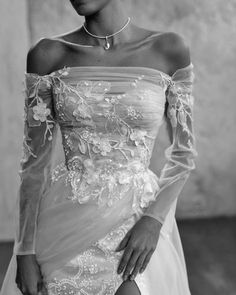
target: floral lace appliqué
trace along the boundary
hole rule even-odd
[[[169,105],[167,113],[173,128],[176,128],[178,123],[179,123],[181,127],[182,125],[183,131],[187,133],[190,139],[188,140],[188,144],[190,148],[194,148],[193,147],[191,142],[192,136],[191,132],[188,127],[187,120],[193,121],[192,115],[193,101],[192,90],[190,86],[189,88],[185,85],[181,85],[181,83],[176,83],[173,81],[171,81],[167,96]]]
[[[93,295],[114,295],[117,290],[123,281],[122,276],[117,274],[118,265],[122,255],[122,252],[114,252],[128,231],[135,223],[135,219],[133,215],[132,217],[128,219],[121,225],[113,230],[104,237],[95,242],[85,251],[75,257],[63,267],[52,274],[52,279],[46,283],[49,295],[59,295],[72,294],[76,295],[80,294]],[[136,279],[140,280],[141,274],[138,274]]]
[[[44,134],[43,141],[42,145],[45,145],[46,139],[50,141],[52,140],[52,130],[55,124],[55,121],[51,113],[51,106],[52,102],[50,99],[45,101],[41,95],[41,90],[50,92],[51,90],[52,82],[48,76],[40,76],[32,74],[28,74],[33,81],[32,85],[27,88],[25,84],[25,99],[24,116],[25,128],[23,140],[23,154],[22,161],[25,162],[30,156],[37,157],[34,152],[31,146],[31,139],[29,135],[30,129],[31,127],[35,127],[40,126],[44,123]]]

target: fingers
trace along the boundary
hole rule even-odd
[[[24,295],[46,295],[46,289],[43,282],[43,278],[41,273],[40,268],[35,257],[35,255],[24,255],[26,256],[21,256],[17,257],[17,267],[16,278],[15,280],[18,288],[21,292]]]
[[[48,293],[45,287],[43,290],[38,292],[37,295],[48,295]]]
[[[138,259],[140,255],[140,252],[138,251],[133,251],[131,256],[130,257],[130,258],[127,263],[124,271],[124,275],[123,276],[124,280],[126,280],[130,274],[132,269],[134,268]]]
[[[136,262],[135,267],[133,269],[132,273],[130,277],[130,280],[134,280],[136,276],[140,270],[143,264],[148,253],[147,251],[144,251],[138,258]]]
[[[15,282],[17,286],[18,289],[22,291],[22,286],[20,276],[19,267],[17,267],[16,276]]]
[[[45,285],[42,291],[42,295],[48,295],[48,293],[46,288]]]
[[[18,290],[19,289],[22,293],[24,295],[48,295],[47,290],[43,282],[44,281],[39,281],[37,285],[33,286],[34,285],[28,286],[28,287],[23,284],[17,283]]]
[[[149,252],[146,256],[142,266],[140,270],[140,274],[141,273],[145,270],[147,265],[149,262],[154,251],[155,250],[153,250],[149,251]]]
[[[124,252],[120,262],[117,270],[118,274],[122,273],[124,271],[123,277],[125,281],[129,275],[131,280],[134,279],[138,272],[142,273],[145,269],[150,260],[151,257],[156,247],[158,238],[154,234],[156,231],[156,229],[152,230],[145,230],[150,227],[145,226],[148,220],[144,219],[139,222],[137,222],[135,226],[128,232],[115,251],[120,251],[124,248]]]
[[[150,250],[149,252],[147,251],[143,251],[140,255],[140,251],[133,251],[132,254],[128,254],[130,258],[129,259],[125,257],[124,258],[122,261],[122,263],[126,263],[126,267],[122,265],[123,269],[122,270],[125,268],[123,277],[125,281],[128,277],[130,275],[130,280],[134,280],[138,273],[138,272],[142,273],[146,268],[146,267],[148,264],[154,251],[155,250]],[[131,269],[132,270],[132,274],[131,271]]]
[[[127,246],[124,252],[120,262],[119,264],[118,271],[117,271],[119,275],[122,271],[123,273],[124,268],[129,260],[132,254],[133,250],[132,248]]]
[[[42,278],[39,282],[38,280],[37,287],[37,291],[40,292],[41,292],[44,286]]]
[[[48,295],[48,293],[45,285],[42,280],[41,285],[41,289],[40,287],[38,295]]]
[[[25,287],[23,283],[22,284],[22,280],[20,276],[19,270],[17,268],[17,273],[15,282],[16,282],[17,287],[21,292],[23,295],[27,294],[26,288]]]

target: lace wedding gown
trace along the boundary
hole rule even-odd
[[[146,215],[153,217],[163,224],[157,246],[145,271],[136,277],[135,281],[142,295],[190,295],[182,248],[174,215],[177,198],[190,172],[194,167],[195,150],[192,123],[192,113],[193,103],[192,88],[194,76],[193,65],[189,63],[187,67],[179,69],[171,76],[155,69],[142,67],[102,67],[98,66],[66,67],[44,76],[26,73],[25,125],[24,134],[24,155],[21,163],[19,197],[20,215],[13,256],[2,289],[2,295],[14,295],[21,294],[15,283],[16,269],[16,254],[36,254],[49,295],[61,294],[114,295],[122,281],[122,276],[117,274],[117,267],[123,252],[114,251],[127,232],[141,216]],[[172,127],[172,144],[166,151],[166,163],[159,178],[148,168],[154,144],[159,128],[163,121],[166,98],[168,102],[167,117]]]

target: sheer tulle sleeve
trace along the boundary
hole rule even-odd
[[[35,239],[37,223],[37,218],[40,201],[45,189],[49,183],[50,179],[49,175],[51,166],[51,157],[53,149],[55,145],[55,137],[57,126],[54,117],[52,97],[52,84],[50,76],[40,76],[36,74],[25,73],[25,96],[24,119],[23,154],[21,161],[21,170],[19,171],[20,179],[20,185],[18,193],[19,207],[19,222],[14,250],[17,255],[31,254],[35,254]]]
[[[195,148],[195,139],[193,129],[193,103],[194,101],[192,92],[194,79],[193,66],[192,64],[187,67],[176,71],[170,80],[170,81],[167,91],[167,100],[168,104],[167,115],[167,119],[171,127],[172,133],[172,144],[165,150],[165,154],[167,161],[162,170],[160,175],[159,182],[160,189],[157,194],[155,201],[151,203],[144,214],[153,217],[163,224],[172,204],[178,197],[190,173],[195,167],[194,159],[197,154]]]

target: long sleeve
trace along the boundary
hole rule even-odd
[[[25,73],[25,96],[24,119],[23,154],[20,164],[21,168],[19,172],[20,178],[20,186],[18,191],[19,211],[19,223],[17,231],[14,252],[19,255],[35,254],[35,239],[36,235],[38,211],[41,197],[50,180],[49,176],[52,152],[55,145],[55,136],[57,127],[53,110],[52,95],[52,82],[49,76],[40,76],[36,74]]]
[[[160,174],[159,183],[160,189],[157,193],[155,201],[150,204],[144,214],[153,217],[163,224],[172,204],[178,197],[190,173],[195,167],[194,159],[197,154],[195,147],[195,141],[193,125],[193,103],[194,101],[192,91],[194,78],[193,65],[191,64],[185,68],[178,69],[171,78],[167,91],[166,97],[168,102],[167,117],[168,123],[170,124],[172,133],[172,144],[165,151],[165,155],[167,160]]]

